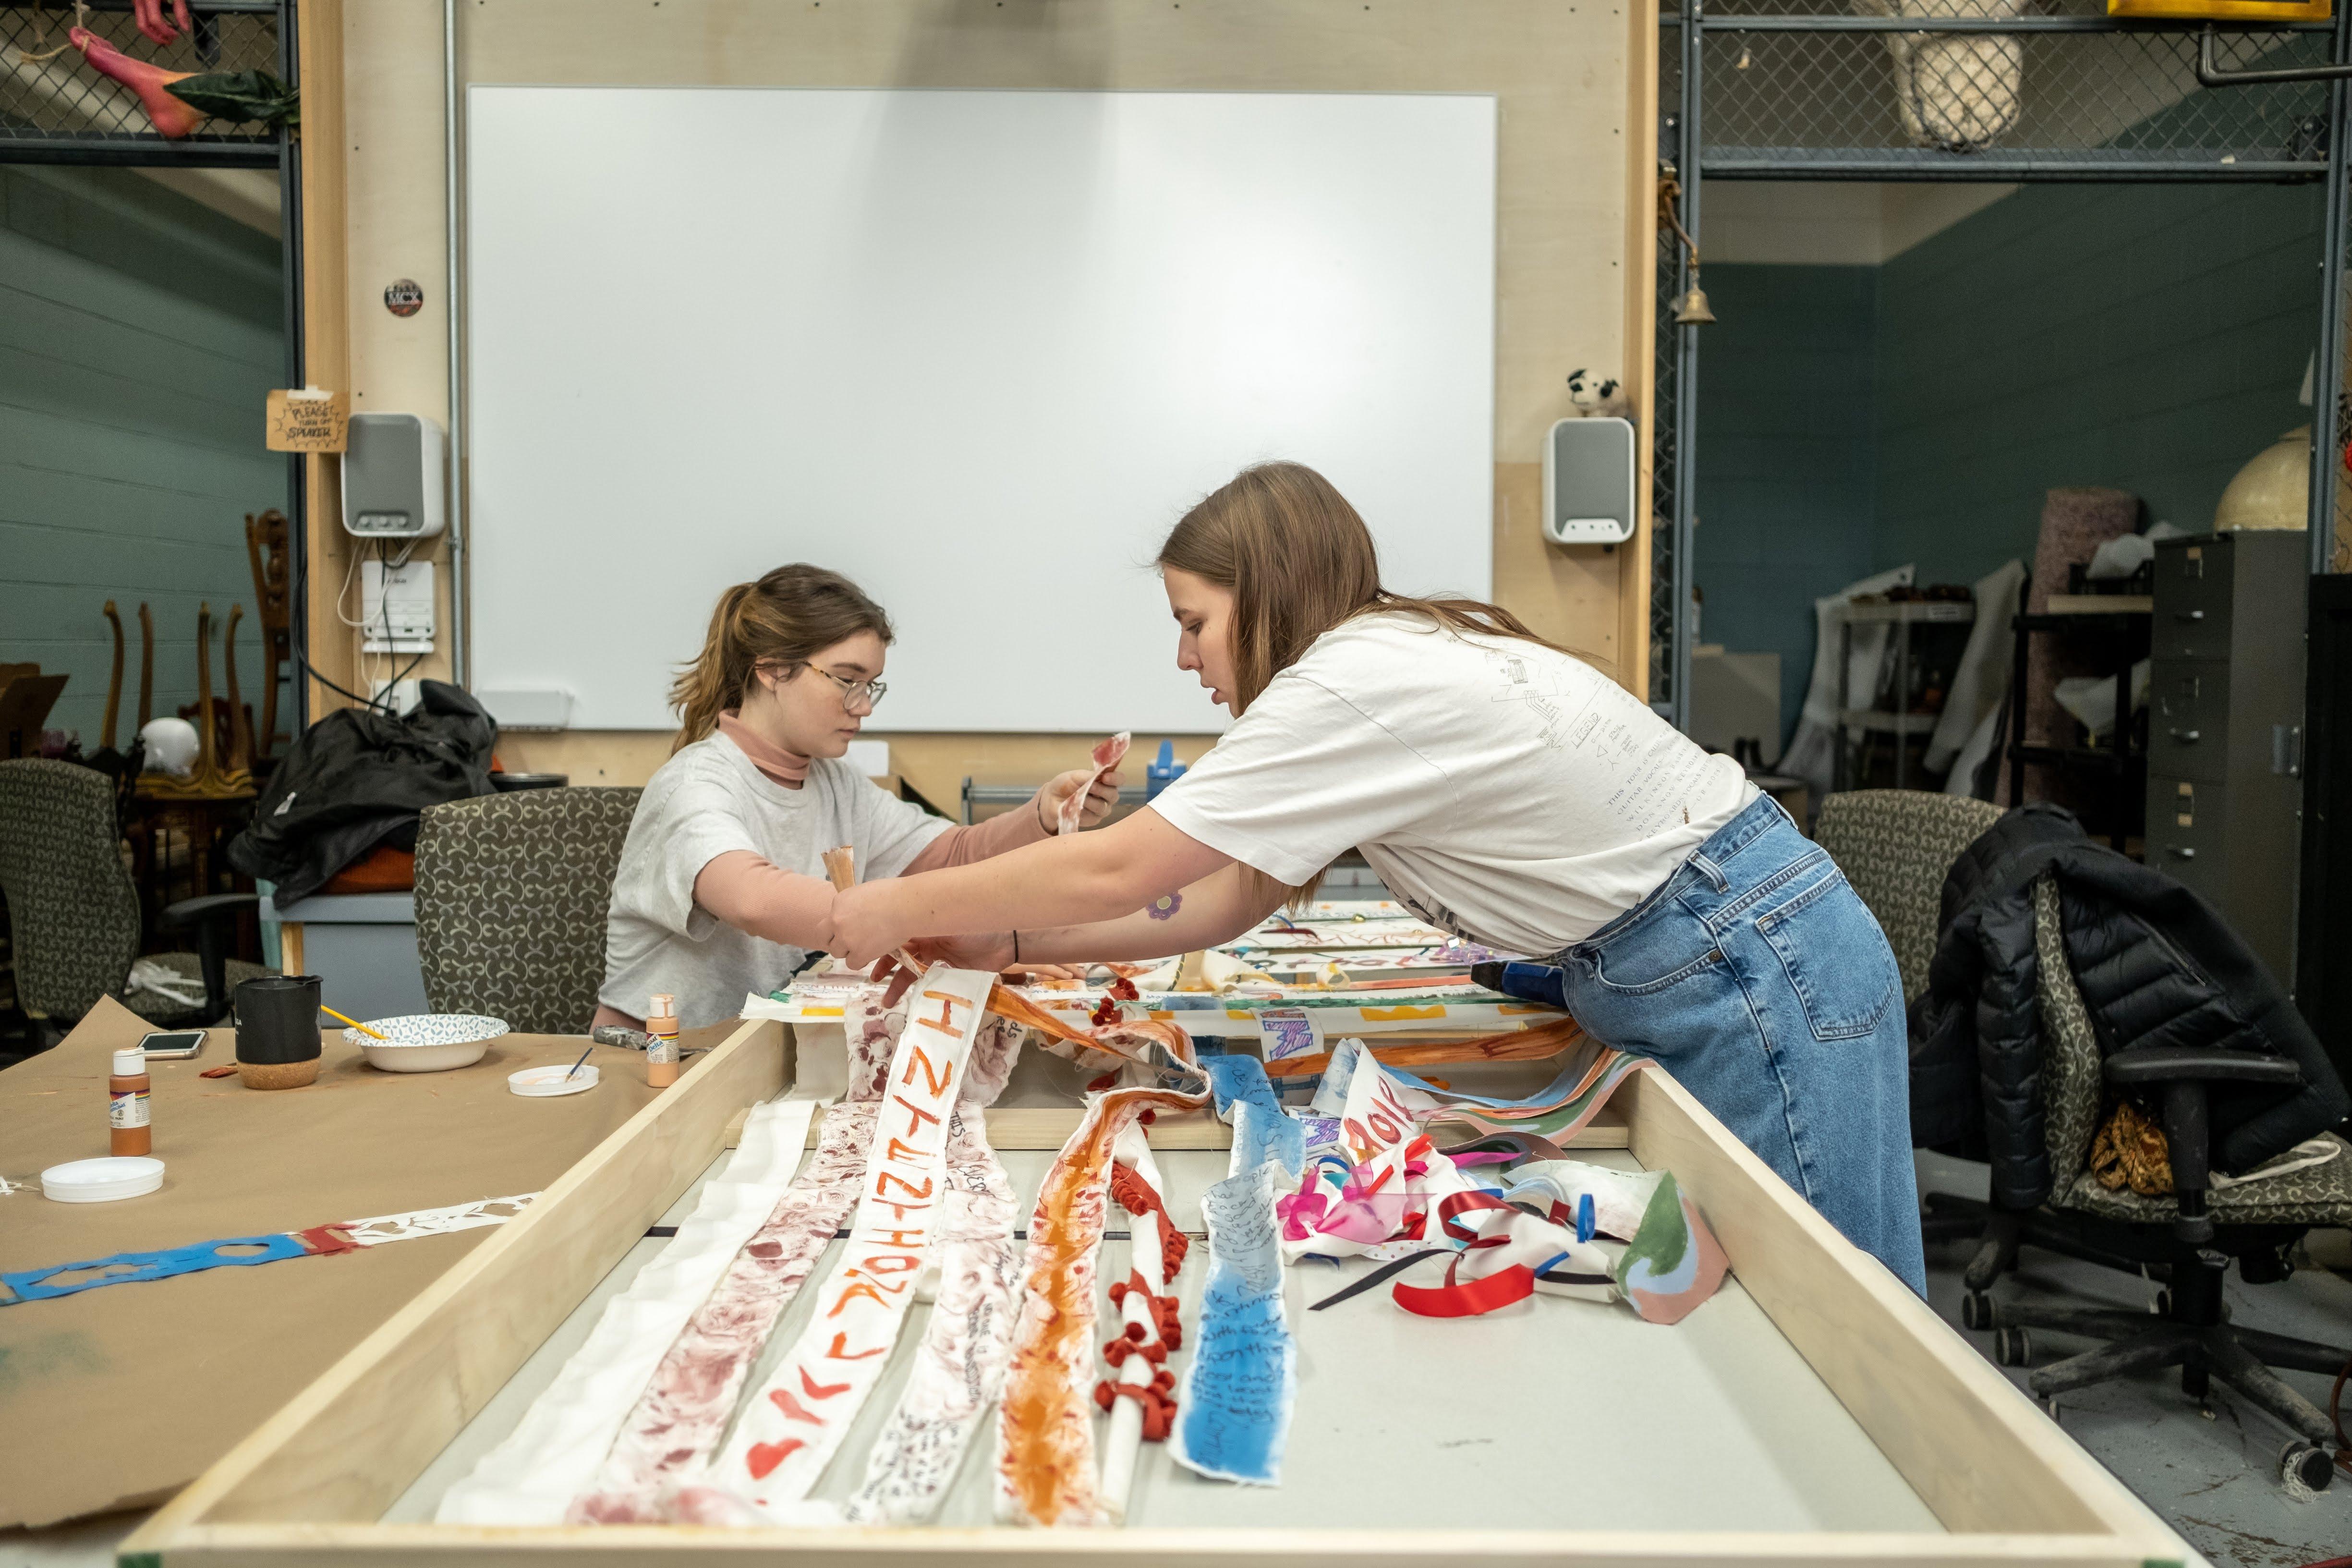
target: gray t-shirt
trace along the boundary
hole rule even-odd
[[[695,879],[712,859],[730,850],[748,850],[785,870],[824,878],[823,851],[854,845],[860,880],[897,875],[951,825],[887,794],[843,759],[816,759],[798,791],[773,783],[728,738],[716,732],[679,751],[649,780],[631,825],[613,888],[608,921],[606,968],[599,1002],[634,1016],[645,1016],[650,994],[674,994],[681,1026],[693,1027],[735,1017],[747,993],[767,993],[782,985],[806,958],[803,950],[769,942],[727,925],[693,902]]]

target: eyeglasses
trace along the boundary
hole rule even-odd
[[[887,684],[880,679],[855,680],[810,666],[811,669],[840,689],[845,710],[852,703],[862,700],[869,710],[877,707],[887,693]]]

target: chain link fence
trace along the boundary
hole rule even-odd
[[[2192,28],[2112,22],[2085,0],[1858,0],[1848,13],[1790,0],[1728,0],[1708,8],[1703,46],[1705,145],[1701,171],[1711,177],[1852,177],[1947,179],[2315,177],[2325,171],[2326,87],[2319,82],[2204,89],[2197,82],[2200,34]],[[2331,31],[2323,24],[2217,34],[2214,64],[2223,71],[2326,64]],[[1950,20],[1953,31],[1906,30],[1905,20]],[[1676,51],[1678,25],[1663,32],[1661,58]]]
[[[18,151],[132,150],[163,144],[134,90],[95,71],[67,39],[77,16],[70,0],[50,0],[46,4],[0,4],[0,160],[6,160],[13,142]],[[278,19],[275,5],[221,6],[197,0],[190,6],[194,26],[167,45],[157,45],[138,30],[126,0],[89,6],[82,25],[126,56],[167,72],[280,72]],[[175,146],[236,144],[276,146],[277,133],[262,122],[230,122],[207,119]]]

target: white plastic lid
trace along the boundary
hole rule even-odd
[[[142,1046],[116,1049],[113,1053],[112,1075],[118,1077],[136,1077],[146,1073],[145,1054]]]
[[[145,1194],[160,1187],[166,1169],[163,1161],[147,1157],[115,1156],[87,1159],[49,1167],[40,1173],[44,1195],[53,1200],[66,1202],[105,1202]]]

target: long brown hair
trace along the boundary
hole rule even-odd
[[[1272,461],[1250,467],[1185,512],[1158,553],[1157,565],[1189,573],[1235,595],[1231,637],[1236,711],[1245,711],[1277,673],[1294,664],[1320,635],[1358,616],[1382,612],[1409,612],[1448,630],[1506,637],[1557,648],[1499,605],[1464,598],[1422,598],[1395,594],[1381,586],[1375,542],[1357,510],[1321,473],[1297,462]]]
[[[774,569],[756,581],[730,586],[719,597],[701,653],[679,669],[668,697],[680,714],[680,728],[673,752],[711,734],[722,712],[740,708],[761,667],[805,665],[819,652],[862,632],[873,632],[887,645],[896,637],[884,610],[846,577],[827,569],[797,563]]]

